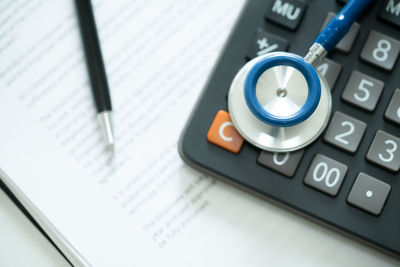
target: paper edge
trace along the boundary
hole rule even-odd
[[[31,200],[23,192],[12,180],[3,170],[0,166],[0,178],[11,192],[18,200],[34,219],[42,228],[49,237],[61,251],[64,255],[70,262],[74,266],[79,266],[88,267],[92,266],[78,251],[58,229],[54,226]]]

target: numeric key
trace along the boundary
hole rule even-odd
[[[283,153],[279,153],[275,152],[275,153],[265,151],[261,151],[257,160],[258,163],[262,165],[280,173],[286,176],[291,177],[293,176],[302,157],[304,152],[304,149],[291,152]]]
[[[328,128],[324,136],[325,141],[346,151],[351,153],[355,153],[359,145],[362,138],[367,127],[366,123],[351,117],[341,112],[337,111],[332,118]]]
[[[394,68],[395,63],[399,54],[400,48],[400,41],[380,33],[376,31],[371,31],[361,53],[361,59],[362,59],[369,63],[385,70],[390,71]]]
[[[316,69],[321,76],[324,77],[331,91],[332,91],[334,87],[342,68],[342,66],[338,63],[334,61],[327,58],[324,58],[316,67]]]
[[[347,83],[342,95],[342,99],[354,105],[364,109],[368,111],[372,111],[376,109],[375,108],[382,92],[384,86],[383,82],[379,80],[369,76],[357,71],[353,71]]]
[[[385,132],[380,130],[378,130],[375,136],[367,154],[366,158],[371,162],[389,170],[393,172],[399,171],[400,167],[400,138],[396,137]]]
[[[304,183],[312,187],[332,196],[336,196],[340,188],[348,169],[346,165],[330,158],[321,154],[317,154],[314,158],[306,175],[304,181]]]
[[[400,125],[400,89],[396,89],[392,97],[385,113],[385,118],[399,125]]]

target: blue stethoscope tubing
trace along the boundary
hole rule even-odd
[[[244,96],[248,107],[255,117],[267,124],[278,127],[289,127],[301,123],[311,116],[317,107],[321,96],[321,84],[317,72],[309,61],[299,56],[289,53],[282,53],[281,55],[277,55],[270,57],[264,57],[253,66],[248,73],[244,83]],[[308,95],[306,100],[302,107],[294,114],[287,116],[279,116],[272,114],[263,108],[259,102],[256,93],[257,82],[262,74],[268,69],[280,65],[290,66],[300,71],[306,80],[308,88]],[[348,31],[353,23],[365,10],[374,0],[350,0],[340,11],[324,28],[315,39],[313,47],[317,47],[324,52],[324,55],[332,50],[335,46]]]
[[[317,43],[324,47],[327,52],[330,52],[346,33],[347,33],[351,26],[360,16],[373,1],[374,0],[350,0],[340,11],[324,28],[315,39],[315,43]]]

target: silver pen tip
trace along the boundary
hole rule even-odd
[[[115,150],[114,149],[114,144],[108,144],[106,148],[108,152],[109,152],[113,155]]]
[[[104,111],[100,113],[97,116],[104,138],[107,144],[107,149],[113,152],[114,148],[114,140],[112,127],[111,112],[112,111]]]

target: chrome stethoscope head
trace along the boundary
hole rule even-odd
[[[233,124],[240,134],[249,142],[255,146],[267,151],[282,152],[297,150],[313,142],[321,133],[327,124],[331,109],[331,96],[329,88],[323,78],[319,76],[313,67],[302,58],[294,54],[282,52],[276,52],[255,58],[249,62],[238,72],[231,85],[229,93],[228,106]]]

